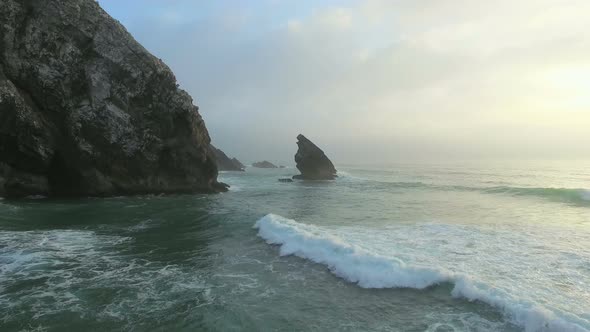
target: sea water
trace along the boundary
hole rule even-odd
[[[231,192],[215,195],[148,196],[101,199],[63,200],[32,199],[0,202],[0,331],[41,330],[132,330],[369,331],[590,331],[590,209],[590,164],[586,162],[407,164],[339,167],[339,178],[333,181],[281,183],[277,179],[297,173],[295,169],[249,169],[245,172],[222,172],[221,179],[232,186]]]

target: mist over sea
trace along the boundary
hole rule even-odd
[[[37,197],[16,201],[0,200],[0,330],[77,330],[100,331],[112,330],[305,331],[590,331],[590,162],[528,162],[478,163],[398,164],[375,166],[338,166],[339,178],[333,181],[281,183],[277,179],[298,173],[296,169],[249,169],[245,172],[221,172],[220,179],[232,186],[230,192],[214,195],[179,195],[70,200],[49,200]]]

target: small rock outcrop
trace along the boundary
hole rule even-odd
[[[277,166],[268,161],[263,161],[259,162],[256,162],[252,164],[253,167],[260,168],[278,168]]]
[[[245,170],[246,166],[237,159],[235,157],[231,159],[232,163],[239,168],[243,170]]]
[[[212,145],[210,147],[214,154],[217,162],[218,169],[222,171],[244,171],[245,167],[240,161],[235,158],[230,159],[222,150],[218,149]]]
[[[187,93],[179,88],[173,73],[165,64],[136,42],[123,26],[103,11],[95,0],[1,0],[0,9],[0,195],[14,197],[33,195],[60,196],[100,196],[157,193],[219,192],[227,190],[227,186],[217,181],[217,165],[210,147],[210,137],[198,110]]]
[[[298,149],[295,158],[296,166],[301,173],[300,175],[295,175],[293,179],[320,180],[330,180],[336,178],[337,171],[332,163],[321,149],[304,136],[300,134],[297,136],[298,142],[297,141]]]

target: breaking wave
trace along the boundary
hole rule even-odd
[[[474,301],[482,301],[502,311],[509,320],[529,331],[590,331],[590,322],[580,318],[574,318],[575,322],[560,317],[555,313],[539,304],[515,297],[502,290],[473,279],[469,276],[434,267],[412,266],[397,258],[380,255],[363,248],[347,243],[339,237],[328,234],[316,226],[303,224],[277,215],[269,214],[257,221],[254,226],[258,231],[258,235],[268,243],[280,246],[280,255],[294,255],[327,266],[331,272],[337,276],[364,288],[409,288],[422,289],[444,283],[450,283],[454,285],[451,295]]]

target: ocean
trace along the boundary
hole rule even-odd
[[[214,195],[182,195],[51,200],[38,197],[16,201],[0,200],[0,331],[183,331],[590,331],[590,162],[530,162],[399,164],[375,166],[338,166],[339,178],[333,181],[297,181],[285,184],[277,180],[297,173],[296,169],[249,169],[245,172],[221,172],[220,179],[232,186],[230,192]]]

